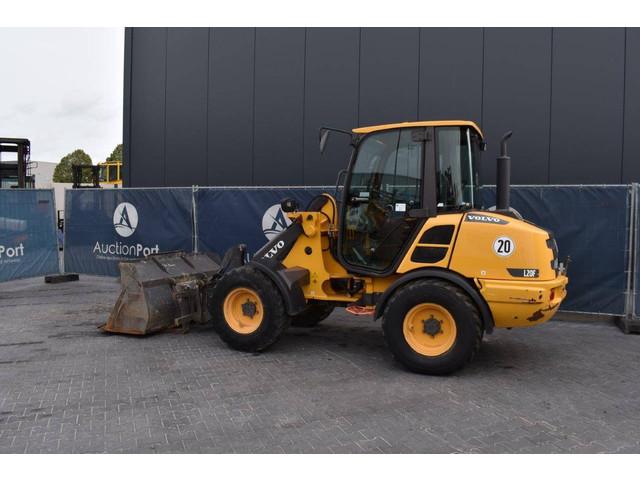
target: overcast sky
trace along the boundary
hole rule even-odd
[[[14,137],[27,138],[31,141],[32,161],[57,162],[66,154],[78,148],[85,150],[95,163],[102,162],[122,139],[124,28],[0,28],[0,137]]]

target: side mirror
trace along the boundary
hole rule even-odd
[[[321,155],[324,152],[328,138],[330,131],[330,130],[321,128],[320,131],[320,136],[319,145]]]

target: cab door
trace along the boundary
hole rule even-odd
[[[341,261],[347,269],[354,272],[363,271],[382,274],[392,270],[416,234],[416,230],[425,220],[414,212],[425,211],[424,178],[426,156],[425,149],[433,147],[433,142],[428,141],[429,128],[405,128],[370,133],[361,140],[350,170],[343,195],[343,209],[341,235],[339,246]]]

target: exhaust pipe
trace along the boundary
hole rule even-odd
[[[497,159],[496,197],[496,211],[509,211],[510,203],[510,158],[507,154],[507,142],[512,135],[512,131],[510,131],[505,134],[500,142],[500,155]]]

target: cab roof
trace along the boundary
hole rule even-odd
[[[400,128],[423,127],[459,126],[469,126],[476,130],[479,135],[483,137],[482,131],[480,129],[474,122],[465,120],[435,120],[433,121],[427,121],[405,122],[389,124],[370,126],[355,128],[352,131],[357,134],[367,134],[373,132]]]

